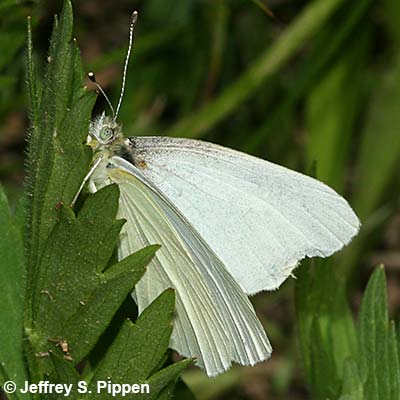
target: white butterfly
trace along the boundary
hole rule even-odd
[[[108,184],[117,183],[120,189],[118,217],[126,219],[120,238],[119,259],[124,258],[146,245],[158,243],[162,245],[144,276],[136,287],[134,296],[141,313],[168,286],[176,289],[176,313],[170,347],[187,357],[195,357],[197,365],[205,369],[209,376],[214,376],[228,369],[233,361],[245,365],[253,365],[270,357],[272,348],[247,296],[263,290],[275,290],[291,273],[301,259],[315,256],[326,257],[341,249],[359,230],[359,220],[347,202],[328,186],[312,178],[260,159],[237,151],[202,141],[164,137],[140,137],[124,138],[120,126],[116,120],[124,89],[127,64],[131,47],[133,29],[132,25],[121,96],[113,119],[102,114],[91,125],[87,143],[95,150],[95,160],[90,173],[89,188],[93,192]],[[91,78],[103,93],[92,73]]]

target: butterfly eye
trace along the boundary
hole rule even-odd
[[[104,141],[108,141],[112,139],[114,136],[114,131],[111,127],[107,126],[105,126],[101,129],[100,133],[99,138]]]

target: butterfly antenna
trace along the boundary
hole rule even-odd
[[[134,30],[137,20],[138,16],[138,12],[134,11],[132,14],[131,18],[131,22],[129,36],[129,45],[126,57],[125,62],[122,81],[122,85],[121,92],[119,100],[114,118],[114,122],[115,121],[118,115],[124,94],[126,81],[127,71],[129,60],[133,42],[134,34]]]
[[[112,112],[113,119],[115,120],[116,116],[114,109],[108,97],[100,85],[96,80],[95,74],[93,72],[89,72],[88,75],[89,79],[93,82],[96,87],[100,92],[103,96],[108,104]]]

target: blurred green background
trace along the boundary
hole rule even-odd
[[[327,263],[318,262],[318,269],[334,276],[330,282],[333,304],[341,295],[349,302],[351,314],[356,315],[363,290],[374,265],[385,263],[388,282],[389,314],[396,317],[400,307],[400,57],[400,2],[396,0],[370,1],[319,0],[311,1],[289,0],[174,0],[109,1],[82,0],[73,2],[75,14],[75,34],[81,49],[85,71],[93,71],[115,105],[119,95],[123,62],[127,45],[130,13],[136,9],[140,13],[125,95],[119,118],[126,135],[170,135],[200,138],[248,152],[294,169],[315,175],[345,196],[356,211],[363,224],[361,233],[346,250]],[[308,399],[310,379],[304,366],[304,343],[296,322],[301,318],[300,301],[295,311],[295,280],[289,279],[278,292],[259,294],[252,299],[275,350],[270,361],[252,368],[236,367],[224,375],[210,380],[198,369],[188,370],[183,378],[199,399]],[[32,16],[36,64],[40,74],[44,65],[54,14],[61,10],[62,1],[28,1],[0,0],[0,179],[13,202],[17,202],[23,190],[25,146],[28,133],[28,115],[24,63],[26,16]],[[94,113],[107,109],[104,99],[99,96]]]

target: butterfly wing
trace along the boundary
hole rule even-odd
[[[317,180],[277,165],[240,152],[209,143],[196,140],[161,137],[135,137],[131,139],[132,153],[141,166],[141,173],[147,178],[175,205],[211,248],[248,295],[264,290],[276,289],[290,274],[301,258],[314,256],[327,257],[347,244],[360,228],[358,218],[346,201],[333,190]]]
[[[123,258],[146,245],[157,243],[161,245],[147,271],[134,290],[140,313],[145,308],[166,288],[173,287],[176,291],[176,314],[170,346],[186,357],[196,357],[198,365],[204,367],[208,375],[212,376],[227,370],[233,360],[244,365],[253,365],[269,357],[272,350],[262,326],[256,316],[253,307],[245,294],[213,252],[179,212],[168,200],[158,193],[151,183],[146,181],[131,164],[116,156],[112,162],[115,167],[107,170],[110,181],[118,184],[120,189],[120,204],[118,216],[127,220],[122,231],[118,257]]]

